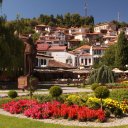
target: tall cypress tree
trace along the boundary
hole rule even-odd
[[[116,48],[115,63],[115,65],[119,68],[124,70],[126,66],[128,63],[128,41],[126,37],[124,32],[122,31],[119,36],[118,39],[117,45]]]
[[[6,74],[8,78],[8,76],[14,77],[13,76],[14,74],[15,76],[22,67],[23,69],[23,59],[24,45],[22,41],[16,36],[14,35],[14,31],[5,25],[6,19],[4,21],[4,17],[0,17],[0,76],[4,74]]]

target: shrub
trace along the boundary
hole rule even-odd
[[[111,114],[111,111],[109,109],[105,109],[104,113],[105,111],[105,117],[109,118]]]
[[[101,110],[102,108],[102,104],[103,106],[102,99],[103,99],[108,97],[110,92],[108,88],[104,86],[99,86],[101,87],[98,87],[94,90],[95,94],[96,97],[101,99]]]
[[[92,84],[91,89],[94,91],[97,87],[101,86],[97,83],[93,83],[95,84]]]
[[[14,90],[12,90],[8,92],[8,96],[13,99],[14,97],[15,99],[18,95],[16,91]]]
[[[104,104],[105,108],[109,109],[111,112],[112,113],[114,113],[115,109],[117,108],[121,109],[123,113],[128,113],[128,106],[127,101],[118,102],[118,101],[108,98],[104,100]]]
[[[115,89],[117,90],[112,90],[110,94],[110,96],[111,98],[116,100],[121,101],[125,99],[128,99],[128,90],[126,89],[117,89],[119,90]]]
[[[50,89],[49,94],[50,92],[51,96],[56,98],[60,96],[62,94],[62,90],[61,87],[57,86],[52,86]]]
[[[100,103],[94,101],[88,100],[86,103],[87,106],[92,109],[99,109],[100,107]]]
[[[52,101],[52,99],[51,95],[44,95],[39,94],[32,96],[40,103],[42,103]]]
[[[70,105],[75,104],[80,105],[81,99],[79,95],[72,94],[70,95],[66,98],[66,103]]]
[[[119,118],[123,116],[123,113],[121,109],[120,108],[116,108],[113,113],[115,116],[115,117]]]
[[[103,98],[103,99],[108,97],[110,92],[108,88],[104,86],[99,86],[101,87],[97,87],[94,92],[95,92],[95,96],[98,98]]]

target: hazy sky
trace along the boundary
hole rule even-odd
[[[1,15],[6,14],[8,20],[12,20],[16,18],[16,14],[20,14],[21,17],[28,18],[39,17],[40,14],[50,14],[48,15],[55,14],[53,15],[60,14],[64,14],[68,12],[73,13],[78,13],[83,16],[84,16],[84,2],[85,0],[3,0],[2,12],[0,12]],[[128,0],[86,0],[87,1],[88,11],[88,15],[90,15],[94,16],[96,24],[98,22],[102,22],[114,20],[117,20],[117,15],[119,11],[120,13],[120,21],[123,21],[128,22]]]

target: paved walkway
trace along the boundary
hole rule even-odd
[[[74,87],[62,87],[63,93],[71,93],[84,92],[92,92],[92,90],[91,89],[87,89]],[[33,94],[48,94],[49,93],[48,89],[40,89],[34,92],[36,93]],[[9,90],[0,90],[0,97],[7,97],[7,94]],[[28,92],[26,91],[24,92],[20,90],[17,90],[19,96],[29,95],[28,94]]]

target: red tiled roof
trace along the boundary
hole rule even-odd
[[[96,33],[85,33],[88,35],[97,35],[102,34],[98,32],[94,32]]]
[[[51,46],[49,49],[49,51],[64,51],[68,48],[65,46]]]
[[[96,50],[105,50],[107,48],[105,47],[94,47],[91,49]]]
[[[47,51],[49,47],[49,45],[47,44],[37,44],[37,51]]]
[[[88,45],[84,45],[76,49],[75,50],[75,51],[83,49],[90,49],[92,47]]]
[[[60,62],[53,60],[49,60],[49,62],[48,67],[61,68],[73,68],[71,65]]]
[[[36,57],[40,57],[49,58],[54,58],[51,56],[40,53],[37,53]]]
[[[107,44],[108,46],[113,45],[117,42],[114,41],[112,42],[108,42]]]

